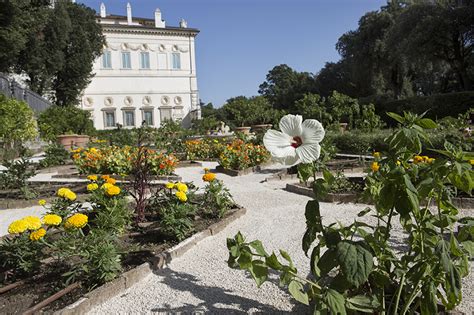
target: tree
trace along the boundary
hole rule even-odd
[[[316,94],[305,94],[303,98],[295,102],[295,107],[298,113],[298,114],[302,115],[304,119],[316,119],[325,124],[331,121],[331,115],[326,111],[324,99],[320,95]]]
[[[278,120],[280,113],[278,110],[274,110],[267,99],[262,96],[256,96],[249,98],[243,96],[239,96],[230,99],[225,103],[221,109],[226,122],[234,126],[244,126],[273,123]]]
[[[334,91],[338,91],[345,94],[355,97],[359,95],[352,77],[352,70],[349,63],[345,60],[341,60],[336,63],[331,62],[327,62],[323,68],[319,72],[316,77],[316,86],[318,91],[321,96],[326,97],[330,95]]]
[[[13,99],[9,99],[2,94],[0,94],[0,138],[8,147],[16,143],[21,143],[25,141],[34,139],[37,135],[36,121],[34,117],[34,114],[30,107],[24,102]]]
[[[270,70],[266,77],[266,81],[259,86],[259,93],[268,99],[273,108],[280,109],[284,109],[294,113],[294,103],[303,97],[307,93],[315,92],[316,87],[313,75],[307,72],[297,72],[285,64],[281,64]]]

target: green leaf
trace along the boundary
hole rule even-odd
[[[331,314],[345,315],[346,314],[345,301],[344,296],[338,292],[334,290],[330,289],[328,289],[325,295],[327,305],[328,305],[331,312]]]
[[[267,266],[275,270],[280,270],[282,269],[282,265],[278,260],[277,256],[272,251],[272,254],[265,259],[266,261]]]
[[[423,286],[422,289],[421,305],[420,304],[421,310],[421,314],[423,315],[427,315],[438,314],[437,299],[436,294],[437,290],[433,283],[431,282],[428,284]]]
[[[243,250],[242,252],[241,250],[241,254],[237,261],[241,269],[248,269],[252,267],[252,257],[251,253],[247,250]]]
[[[263,246],[261,241],[259,240],[255,240],[248,244],[255,249],[256,253],[262,256],[268,256],[268,255],[265,250]]]
[[[335,249],[329,249],[322,255],[317,263],[317,265],[320,270],[322,276],[326,275],[334,268],[339,265],[338,264],[337,257],[337,253]]]
[[[257,285],[259,287],[267,280],[268,276],[268,269],[264,262],[260,260],[255,260],[253,261],[252,262],[252,266],[249,270]]]
[[[298,301],[306,305],[309,305],[309,299],[308,295],[305,291],[304,293],[304,288],[302,284],[298,281],[294,280],[289,283],[289,284],[288,288],[291,295]]]
[[[428,118],[424,118],[420,119],[415,123],[419,126],[425,129],[433,129],[437,127],[437,124],[432,120]]]
[[[371,211],[371,208],[367,207],[367,208],[361,211],[356,215],[359,217],[360,217],[364,216]]]
[[[401,116],[395,113],[391,112],[387,112],[386,114],[393,119],[402,124],[405,122],[405,119]]]
[[[293,263],[291,258],[287,252],[283,250],[280,250],[280,253],[283,258],[289,262],[290,269],[291,268],[293,267]]]
[[[366,282],[373,268],[373,256],[369,251],[360,245],[351,243],[347,241],[342,241],[337,246],[337,258],[344,276],[345,276],[347,281],[357,287]]]
[[[367,313],[374,313],[374,311],[380,307],[380,304],[375,296],[373,297],[362,295],[358,295],[346,299],[346,307],[349,309]]]
[[[473,258],[474,256],[474,241],[466,240],[468,241],[465,241],[461,242],[462,247],[466,250],[471,258]]]

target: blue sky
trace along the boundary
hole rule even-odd
[[[168,26],[177,26],[180,18],[186,19],[189,27],[197,28],[201,31],[196,40],[196,55],[198,82],[200,97],[204,103],[211,102],[219,108],[228,98],[240,95],[252,96],[258,94],[258,87],[265,79],[266,74],[275,66],[284,63],[299,71],[318,72],[327,61],[336,61],[340,58],[335,48],[336,41],[343,33],[356,28],[359,18],[366,12],[376,10],[386,3],[386,0],[130,0],[133,16],[153,18],[156,6],[160,8]],[[105,2],[108,14],[126,15],[126,0],[77,0],[99,11],[100,2]]]

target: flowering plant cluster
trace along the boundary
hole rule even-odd
[[[266,162],[270,159],[270,154],[268,150],[264,147],[260,145],[255,145],[251,143],[246,143],[241,140],[236,140],[229,144],[228,144],[220,155],[218,161],[221,166],[227,169],[241,170],[247,168],[256,166]]]
[[[202,208],[204,209],[204,213],[212,217],[223,217],[227,211],[229,211],[235,204],[229,191],[225,186],[223,182],[217,178],[216,174],[211,172],[207,169],[204,169],[205,174],[202,176],[202,180],[207,183],[204,190],[204,199]]]
[[[85,174],[113,174],[126,176],[130,174],[138,154],[138,148],[129,146],[117,147],[119,146],[106,146],[102,148],[77,149],[73,151],[72,158],[80,173]],[[163,154],[151,149],[147,149],[146,155],[150,170],[152,175],[171,175],[174,171],[178,162],[177,158],[173,155]]]
[[[192,160],[202,160],[217,159],[223,151],[225,147],[225,143],[216,139],[211,139],[205,138],[203,139],[189,140],[185,142],[186,151],[187,159]]]
[[[427,139],[426,129],[431,129],[437,126],[432,120],[408,113],[403,116],[392,113],[387,113],[401,125],[386,141],[389,147],[387,152],[374,154],[375,160],[367,177],[364,195],[374,206],[361,211],[354,222],[347,226],[340,224],[324,225],[319,202],[328,192],[334,177],[327,169],[322,169],[323,178],[317,178],[313,184],[315,199],[308,202],[305,209],[306,231],[302,240],[302,249],[310,258],[310,277],[301,276],[287,252],[280,250],[279,254],[267,252],[260,241],[247,242],[241,232],[227,240],[230,267],[248,270],[258,286],[267,281],[270,269],[280,274],[280,283],[288,287],[289,293],[299,302],[312,306],[314,314],[351,314],[359,312],[370,313],[397,314],[417,313],[426,314],[437,314],[441,303],[444,309],[451,310],[462,301],[462,280],[469,272],[469,257],[474,257],[474,220],[470,218],[458,218],[459,211],[453,204],[451,198],[453,191],[460,190],[470,195],[474,187],[474,170],[469,161],[473,158],[446,141],[444,150],[435,150],[440,156],[436,160],[418,156],[422,150],[422,141]],[[288,137],[281,136],[275,131],[268,133],[266,144],[274,157],[289,165],[300,162],[314,162],[319,156],[319,147],[307,139],[311,131],[314,139],[323,137],[324,131],[317,131],[319,122],[302,120],[294,116],[285,116],[280,123],[280,128]],[[402,241],[406,247],[403,251],[397,250],[391,242],[394,220],[397,220],[406,238]],[[376,217],[376,223],[371,225],[361,219],[367,216]],[[304,125],[316,127],[306,133]],[[303,150],[297,149],[306,145],[313,147]]]

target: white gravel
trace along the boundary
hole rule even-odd
[[[41,215],[47,211],[41,206],[37,205],[19,209],[0,210],[0,236],[8,234],[8,227],[10,223],[14,221],[30,215],[35,216],[43,216]]]
[[[277,181],[265,182],[265,178],[273,171],[269,170],[267,174],[254,174],[233,178],[219,173],[217,177],[223,180],[232,193],[236,202],[247,208],[247,214],[229,226],[217,235],[204,240],[181,257],[173,261],[167,268],[149,276],[119,296],[92,310],[89,314],[114,314],[175,313],[179,312],[190,313],[252,313],[259,312],[275,314],[286,313],[307,313],[308,309],[292,301],[289,295],[279,287],[276,275],[271,276],[271,280],[258,289],[252,279],[244,271],[228,269],[226,261],[228,256],[226,246],[226,238],[234,236],[240,230],[249,240],[261,239],[268,251],[282,249],[289,252],[301,274],[306,275],[309,271],[309,261],[301,250],[301,239],[305,229],[304,212],[305,203],[311,198],[283,191],[286,181]],[[339,221],[346,224],[352,222],[358,212],[364,209],[367,205],[321,203],[321,212],[325,223]],[[176,171],[187,181],[192,181],[199,186],[203,185],[201,178],[203,171],[199,168],[183,168]],[[461,311],[473,310],[474,304],[471,290],[474,271],[471,264],[471,275],[463,281],[467,287]],[[391,240],[403,250],[403,235],[398,231]],[[203,163],[203,167],[215,167],[216,163]]]

